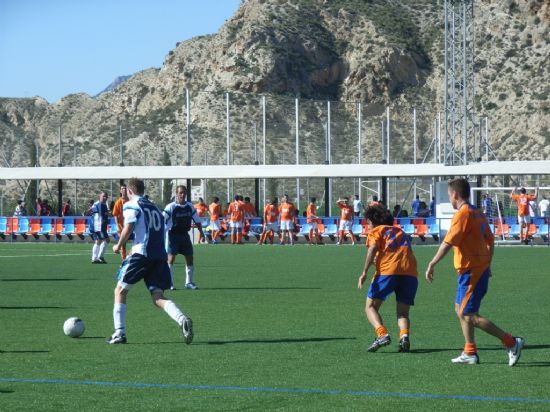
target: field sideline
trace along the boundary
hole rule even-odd
[[[154,308],[142,284],[130,292],[128,304],[128,345],[109,346],[103,341],[112,331],[112,294],[119,257],[107,254],[108,265],[90,265],[91,245],[22,243],[0,245],[1,326],[0,353],[0,410],[247,410],[394,410],[401,407],[410,410],[550,410],[550,340],[548,336],[550,303],[547,299],[549,248],[497,247],[489,293],[482,306],[482,312],[505,330],[524,337],[527,345],[516,368],[507,367],[507,356],[497,340],[480,332],[477,336],[481,365],[452,365],[449,360],[461,351],[463,340],[453,308],[455,278],[450,256],[438,265],[434,284],[430,285],[422,278],[428,261],[436,251],[435,247],[421,246],[414,248],[421,274],[416,306],[411,310],[411,354],[398,354],[394,299],[390,299],[381,309],[394,343],[374,354],[365,352],[374,335],[363,314],[364,292],[355,287],[366,249],[358,246],[258,246],[202,245],[195,248],[197,291],[178,290],[166,293],[195,320],[195,341],[189,346],[182,343],[178,326],[163,312]],[[64,319],[77,315],[86,322],[86,333],[79,339],[66,338],[61,331]],[[178,286],[183,284],[184,264],[181,256],[175,266]]]

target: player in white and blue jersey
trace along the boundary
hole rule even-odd
[[[187,191],[186,186],[180,185],[176,187],[176,194],[175,201],[167,205],[163,212],[165,218],[166,228],[166,251],[168,255],[168,263],[172,277],[172,289],[174,289],[173,278],[173,265],[177,254],[184,255],[186,262],[186,275],[185,288],[194,290],[198,288],[193,281],[194,268],[193,253],[193,247],[189,232],[193,221],[203,239],[205,237],[203,231],[200,217],[198,215],[194,206],[191,202],[186,201]]]
[[[106,203],[108,196],[106,192],[102,191],[99,196],[99,200],[94,203],[90,209],[91,217],[91,223],[90,228],[91,236],[94,241],[94,245],[92,251],[92,263],[95,264],[103,263],[103,264],[107,263],[104,258],[104,254],[106,245],[109,241],[109,237],[107,233],[107,226],[109,218],[109,211]]]
[[[154,304],[165,311],[171,318],[179,324],[182,330],[184,342],[189,345],[193,338],[192,320],[181,311],[174,302],[165,297],[163,291],[170,288],[171,282],[170,272],[167,262],[167,256],[164,244],[165,225],[162,213],[154,204],[144,197],[144,181],[133,177],[127,184],[127,189],[130,200],[123,205],[124,226],[118,242],[113,248],[114,253],[119,253],[133,232],[135,236],[130,256],[123,261],[118,273],[118,281],[115,290],[113,314],[115,333],[106,340],[110,344],[122,344],[127,342],[126,335],[126,302],[128,293],[133,285],[143,280],[151,295]]]

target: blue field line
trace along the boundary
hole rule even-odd
[[[500,397],[465,395],[452,395],[434,394],[362,391],[295,388],[246,387],[234,386],[212,385],[168,384],[125,382],[91,381],[64,380],[56,379],[39,379],[17,378],[0,377],[0,382],[19,383],[31,383],[73,385],[107,386],[133,388],[150,388],[173,389],[200,390],[240,391],[249,392],[289,393],[308,394],[335,395],[345,395],[371,397],[392,397],[454,400],[479,401],[504,402],[533,403],[550,403],[550,399],[536,399],[516,397]]]

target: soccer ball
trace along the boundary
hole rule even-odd
[[[64,334],[70,337],[76,338],[81,336],[85,332],[85,327],[84,323],[80,318],[76,317],[71,317],[64,322],[63,328]]]

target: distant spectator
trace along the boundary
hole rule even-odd
[[[412,212],[412,216],[418,216],[419,211],[420,209],[420,205],[421,203],[419,195],[417,195],[415,200],[412,201],[411,206]]]
[[[373,195],[372,197],[372,201],[369,204],[369,206],[375,206],[380,205],[380,202],[377,195]]]
[[[363,205],[359,197],[359,195],[355,195],[355,200],[354,198],[353,205],[354,215],[357,216],[361,216],[364,209]]]
[[[41,216],[50,216],[52,213],[52,209],[50,205],[49,206],[49,201],[46,199],[42,201]]]
[[[41,198],[37,198],[35,204],[36,216],[42,216],[42,213],[43,203]]]
[[[486,193],[482,197],[482,210],[485,215],[488,219],[492,218],[493,211],[492,200]]]
[[[537,217],[538,215],[538,209],[537,204],[535,200],[530,200],[529,203],[529,214],[531,218],[531,219]]]
[[[539,206],[540,215],[543,217],[549,217],[549,209],[550,201],[548,200],[547,200],[546,196],[543,196],[541,201],[539,203],[538,208]]]
[[[63,206],[62,211],[62,215],[63,217],[72,215],[71,214],[70,210],[71,206],[71,200],[69,199],[67,199]]]
[[[429,207],[430,212],[430,216],[435,216],[436,214],[436,209],[435,211],[436,205],[435,197],[432,197],[432,201],[431,199]]]
[[[94,204],[94,202],[93,200],[89,200],[88,202],[86,211],[82,214],[85,216],[91,216],[93,212],[92,213],[92,208]]]
[[[399,218],[403,217],[402,214],[402,210],[400,205],[396,204],[395,206],[394,204],[394,210],[393,208],[392,216],[395,218]]]
[[[419,206],[418,211],[416,214],[417,217],[429,217],[430,215],[430,211],[428,208],[427,204],[423,201],[421,201]]]
[[[25,201],[23,200],[19,200],[15,209],[13,217],[14,216],[18,216],[16,217],[23,216],[27,216],[27,211],[25,205]]]

